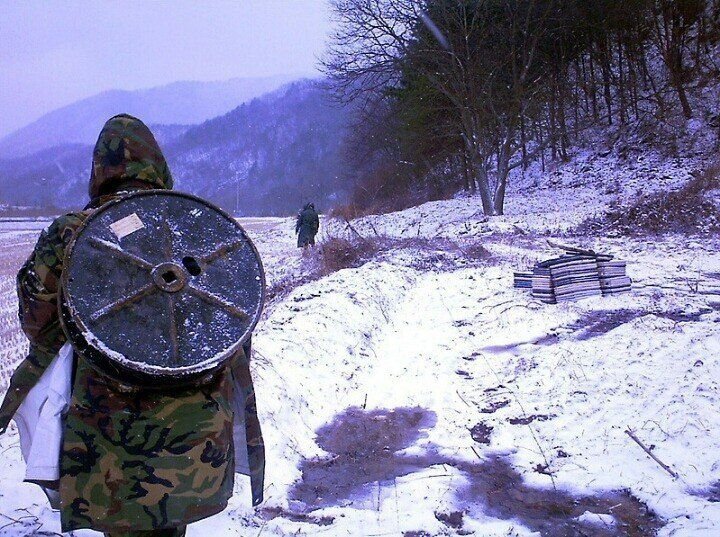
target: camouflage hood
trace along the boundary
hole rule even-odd
[[[152,133],[141,120],[126,114],[120,114],[107,121],[100,134],[93,152],[93,159],[89,190],[91,200],[123,190],[130,190],[140,188],[173,189],[173,180],[165,159]]]

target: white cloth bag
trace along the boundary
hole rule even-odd
[[[21,451],[26,464],[25,481],[54,481],[60,478],[59,467],[63,436],[64,415],[69,408],[73,367],[73,350],[70,344],[66,343],[45,371],[36,385],[32,388],[14,416],[19,431]]]
[[[70,344],[66,343],[45,371],[36,385],[32,388],[14,416],[19,431],[21,452],[26,464],[25,481],[54,481],[60,478],[60,459],[63,437],[64,417],[69,408],[72,389],[73,361],[73,350]],[[250,475],[247,451],[244,412],[244,403],[241,386],[235,381],[233,408],[234,412],[234,423],[233,432],[235,448],[235,473]]]

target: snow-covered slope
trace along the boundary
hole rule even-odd
[[[622,161],[616,152],[587,151],[563,169],[545,171],[556,183],[551,189],[537,168],[515,176],[506,217],[484,219],[477,198],[459,198],[353,222],[353,228],[372,241],[375,236],[422,239],[403,241],[362,266],[344,269],[276,296],[255,334],[254,374],[268,457],[266,500],[256,511],[249,506],[248,482],[240,478],[228,510],[190,527],[189,535],[375,535],[404,536],[454,535],[511,536],[648,535],[679,536],[720,535],[720,240],[717,236],[608,237],[594,236],[563,238],[626,259],[634,285],[632,294],[556,305],[541,304],[512,286],[512,271],[556,254],[544,240],[642,191],[679,186],[707,163],[701,154],[674,161],[644,150]],[[23,467],[15,428],[0,440],[0,519],[0,535],[25,536],[59,531],[58,521],[35,486],[21,483]],[[291,218],[246,222],[264,259],[270,287],[311,273],[321,252],[317,250],[304,257],[294,246]],[[456,255],[452,263],[432,261],[451,239],[461,252],[482,244],[492,256],[479,260]],[[625,433],[628,428],[679,476],[673,478]],[[348,231],[337,223],[325,222],[323,240]],[[12,287],[4,286],[4,302],[12,304]]]
[[[572,520],[586,511],[608,517],[597,519],[618,526],[607,535],[648,535],[657,521],[621,512],[615,518],[610,508],[639,509],[627,495],[603,504],[605,495],[626,489],[668,523],[663,534],[698,535],[701,528],[720,528],[720,508],[703,496],[720,478],[717,431],[720,422],[714,409],[718,403],[720,306],[718,302],[720,259],[714,250],[698,242],[685,247],[673,240],[658,244],[603,242],[604,248],[633,261],[630,271],[636,282],[634,294],[556,306],[541,305],[511,287],[511,271],[518,253],[499,244],[488,245],[501,259],[497,265],[423,274],[389,260],[343,271],[297,291],[278,307],[258,331],[256,370],[264,415],[273,462],[270,467],[267,506],[334,519],[332,527],[316,527],[281,515],[268,522],[256,517],[246,521],[280,535],[294,532],[367,535],[424,532],[431,535],[453,532],[442,516],[462,512],[462,528],[480,535],[561,535],[598,534]],[[623,433],[629,426],[682,476],[674,480]],[[374,436],[365,430],[385,421],[391,429],[407,427],[410,440]],[[498,503],[485,488],[488,480],[499,489],[513,487],[516,493]],[[566,495],[568,513],[553,513],[553,502],[562,503],[552,485]],[[476,442],[470,432],[479,424],[488,432],[488,445]],[[677,279],[679,265],[698,283],[697,288]],[[332,434],[352,433],[340,450],[332,443]],[[638,523],[649,531],[622,529],[620,525]],[[573,498],[582,500],[583,510],[577,513],[570,506]]]
[[[702,171],[720,162],[720,140],[717,122],[720,115],[667,126],[671,132],[658,133],[655,129],[644,130],[639,126],[619,129],[611,135],[605,127],[586,133],[584,144],[573,151],[567,163],[549,161],[544,168],[539,161],[534,161],[525,171],[518,167],[511,172],[505,206],[505,215],[488,220],[483,214],[482,208],[475,197],[462,195],[456,199],[430,202],[396,213],[363,219],[355,225],[370,235],[377,233],[399,237],[469,237],[490,232],[513,232],[563,233],[571,230],[587,219],[601,215],[612,207],[628,205],[649,194],[677,189]]]

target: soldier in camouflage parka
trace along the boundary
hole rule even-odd
[[[307,203],[300,212],[297,217],[296,222],[295,231],[298,236],[297,245],[298,248],[304,248],[315,245],[315,237],[319,229],[319,216],[313,203]]]
[[[223,511],[233,490],[235,464],[233,438],[233,406],[243,410],[248,465],[244,472],[250,475],[254,506],[263,500],[264,447],[255,405],[255,396],[249,369],[249,344],[211,381],[203,386],[165,391],[152,391],[120,383],[91,367],[81,355],[75,353],[72,398],[65,422],[59,483],[43,484],[59,487],[63,531],[90,528],[112,535],[150,535],[161,536],[184,535],[184,525]],[[33,252],[20,271],[17,278],[21,325],[31,343],[27,358],[17,367],[0,410],[0,432],[4,431],[18,407],[66,341],[58,316],[57,302],[65,249],[76,231],[93,210],[122,192],[149,188],[172,189],[173,181],[165,160],[151,132],[139,119],[120,114],[107,121],[95,146],[89,192],[91,201],[84,211],[59,217],[42,233]]]

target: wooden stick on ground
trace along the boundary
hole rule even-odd
[[[592,250],[588,250],[566,245],[560,243],[551,239],[546,239],[547,243],[552,247],[560,249],[569,252],[586,255],[593,256],[597,254]]]
[[[645,446],[632,431],[629,427],[624,432],[634,441],[656,462],[666,471],[674,478],[678,478],[678,474],[674,471],[668,466],[660,460],[657,456],[652,453],[650,449]]]
[[[346,218],[344,218],[345,224],[346,222],[346,227],[352,231],[358,238],[365,242],[368,240],[360,234],[351,224],[349,220]]]

